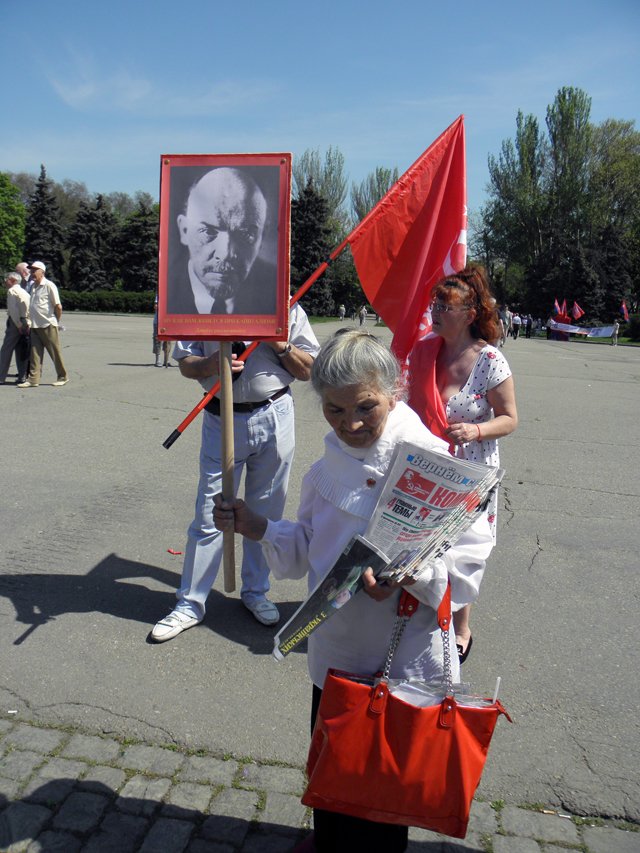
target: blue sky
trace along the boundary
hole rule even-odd
[[[562,85],[582,87],[592,98],[592,121],[610,117],[638,120],[640,80],[640,4],[635,0],[518,3],[510,2],[353,2],[349,0],[252,2],[111,0],[91,4],[65,0],[0,0],[0,23],[6,55],[0,101],[4,132],[0,139],[0,170],[38,172],[42,162],[53,179],[84,181],[91,193],[145,190],[157,198],[160,153],[291,151],[337,146],[343,153],[350,180],[360,181],[379,164],[404,171],[459,114],[465,114],[469,207],[476,210],[484,199],[488,153],[498,154],[502,140],[514,135],[517,109],[536,115],[543,125],[546,108]]]

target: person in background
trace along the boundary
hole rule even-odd
[[[33,279],[32,281],[29,265],[25,262],[21,262],[16,265],[15,271],[21,275],[23,289],[30,295],[33,285]]]
[[[339,332],[323,344],[312,369],[312,384],[322,403],[323,416],[332,429],[325,438],[325,452],[304,477],[296,521],[278,520],[253,512],[243,501],[225,502],[216,494],[214,518],[219,529],[234,530],[253,542],[259,542],[275,578],[307,578],[309,592],[318,587],[354,535],[364,533],[382,490],[398,442],[409,441],[447,456],[447,443],[431,434],[414,411],[399,399],[403,392],[397,360],[381,342],[365,331],[355,329]],[[363,573],[365,587],[342,606],[308,638],[308,666],[312,684],[311,725],[315,724],[327,670],[331,668],[370,676],[383,669],[403,584],[421,603],[406,628],[391,667],[391,678],[414,677],[428,681],[442,678],[444,647],[435,612],[450,579],[454,610],[475,599],[492,541],[487,519],[483,518],[473,534],[469,530],[440,558],[425,564],[417,578],[401,583],[377,583],[370,568]],[[407,849],[408,827],[358,819],[326,810],[314,809],[314,834],[305,847],[318,853],[351,853],[370,850],[398,853]],[[454,649],[455,639],[451,630],[447,639],[451,655],[454,681],[459,680],[459,666]]]
[[[514,340],[517,340],[518,338],[522,323],[522,317],[517,311],[512,314],[512,335]]]
[[[457,457],[499,467],[498,439],[511,433],[516,429],[518,421],[513,378],[507,362],[501,351],[490,344],[498,335],[497,320],[483,267],[470,265],[461,272],[441,280],[433,289],[431,306],[432,332],[415,345],[410,355],[409,380],[409,403],[432,432],[449,442],[451,453]],[[470,608],[466,606],[453,615],[460,663],[466,660],[472,645],[472,636],[469,621]],[[487,508],[486,515],[491,528],[493,543],[496,538],[497,488]]]
[[[170,356],[171,342],[158,339],[158,300],[157,295],[154,304],[153,337],[153,343],[152,350],[155,355],[155,367],[171,367],[170,360]]]
[[[38,387],[41,378],[42,364],[45,348],[53,361],[57,376],[56,380],[52,383],[55,387],[67,385],[68,377],[62,356],[58,328],[62,313],[62,308],[57,287],[53,282],[45,278],[46,265],[42,262],[37,260],[31,266],[33,286],[30,298],[31,343],[30,352],[30,366],[28,379],[18,384],[18,388]]]
[[[527,314],[525,322],[525,338],[531,338],[531,334],[533,325],[533,319],[531,314]]]
[[[620,327],[620,322],[616,319],[613,325],[613,330],[612,334],[611,343],[614,347],[618,345],[618,338]]]
[[[29,311],[30,295],[22,288],[22,278],[18,272],[11,272],[6,276],[4,284],[7,289],[7,320],[5,334],[0,353],[0,384],[4,384],[7,378],[12,356],[15,352],[17,375],[16,385],[25,382],[28,374],[29,362],[29,332],[30,328]]]

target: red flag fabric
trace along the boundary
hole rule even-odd
[[[563,301],[562,305],[560,309],[560,314],[567,316],[567,312],[566,299],[563,299]]]
[[[428,306],[432,287],[443,276],[452,274],[464,268],[466,261],[466,179],[464,117],[460,115],[403,175],[347,239],[349,243],[361,284],[369,302],[394,333],[392,348],[403,363],[415,342],[426,333],[423,318]]]
[[[575,300],[572,309],[572,316],[576,321],[586,313],[581,308]]]
[[[560,307],[557,298],[554,301],[553,313],[556,315],[560,314]]]
[[[622,314],[625,321],[626,322],[630,321],[629,320],[629,316],[628,311],[625,300],[623,300],[621,304],[620,310]]]

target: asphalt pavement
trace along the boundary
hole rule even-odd
[[[66,314],[62,348],[71,382],[59,389],[49,360],[39,388],[0,387],[3,473],[0,568],[0,846],[12,850],[289,850],[309,820],[297,799],[308,742],[310,692],[304,653],[294,653],[278,664],[271,656],[273,631],[259,625],[241,604],[238,593],[224,595],[220,576],[210,597],[205,622],[164,645],[147,641],[152,624],[172,609],[181,567],[185,533],[193,512],[198,466],[199,418],[168,451],[161,444],[199,399],[199,387],[171,369],[153,367],[151,317]],[[498,538],[472,618],[475,645],[464,672],[478,692],[491,693],[497,674],[502,677],[501,697],[515,723],[500,722],[489,753],[468,842],[453,845],[412,830],[413,850],[492,850],[498,853],[569,849],[614,853],[640,850],[640,778],[638,772],[638,643],[637,526],[640,504],[637,480],[640,349],[537,339],[508,341],[504,350],[515,375],[520,422],[517,432],[501,442],[502,464],[508,470],[501,493]],[[286,513],[294,515],[303,472],[321,455],[325,424],[310,385],[296,382],[297,454]],[[272,594],[286,620],[304,597],[304,581],[274,583]],[[338,321],[314,326],[321,340],[338,328]],[[368,321],[368,328],[388,341],[390,333]]]

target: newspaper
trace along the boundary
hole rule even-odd
[[[274,638],[274,656],[280,661],[363,588],[362,574],[370,566],[377,578],[398,580],[416,574],[424,568],[426,562],[439,558],[476,519],[504,474],[502,469],[460,459],[404,442],[397,447],[380,497],[364,534],[353,539],[327,574]]]
[[[424,567],[426,560],[439,558],[475,520],[486,504],[492,490],[498,485],[504,474],[502,469],[457,458],[433,451],[426,451],[415,445],[403,443],[398,447],[381,495],[364,536],[373,546],[384,550],[389,559],[389,564],[378,576],[399,580],[407,576],[413,576]]]

